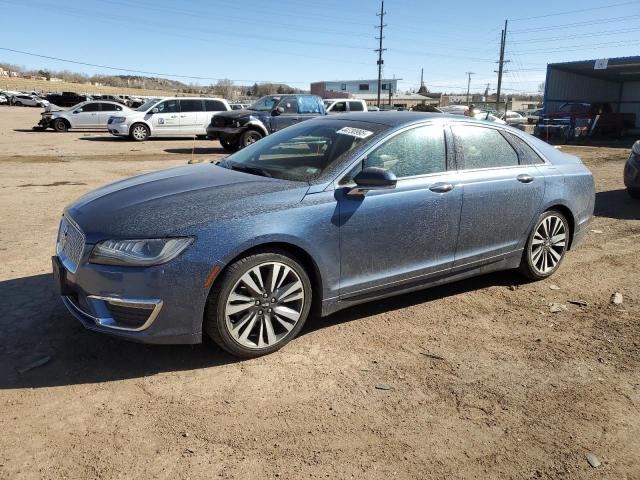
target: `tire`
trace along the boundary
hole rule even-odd
[[[629,196],[635,199],[640,199],[640,190],[633,189],[629,188],[627,188],[627,192]]]
[[[53,129],[58,132],[67,132],[69,128],[69,127],[68,123],[63,119],[59,118],[53,122]]]
[[[136,141],[145,141],[149,138],[150,134],[149,128],[145,125],[141,123],[136,123],[130,127],[130,131],[129,136],[131,140]]]
[[[538,219],[527,240],[519,269],[522,274],[531,280],[539,280],[549,277],[558,269],[564,258],[568,247],[570,236],[570,228],[566,217],[557,210],[550,210],[543,213]],[[550,229],[551,235],[547,233]]]
[[[263,138],[263,134],[256,130],[248,130],[243,132],[240,138],[240,148],[244,148],[258,141]]]
[[[234,152],[238,150],[239,148],[239,139],[235,137],[223,137],[219,139],[221,145],[226,151],[230,152]]]
[[[208,298],[204,314],[203,329],[216,344],[232,355],[243,358],[251,358],[269,354],[283,347],[299,333],[308,317],[312,301],[312,290],[308,275],[298,260],[285,251],[274,250],[248,255],[231,264],[215,282]],[[275,274],[276,289],[272,289],[272,278]]]
[[[16,106],[23,106],[23,103],[21,101],[17,101],[13,104]]]

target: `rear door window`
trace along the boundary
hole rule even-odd
[[[501,132],[509,142],[515,149],[518,155],[520,164],[522,165],[543,164],[544,161],[524,140],[517,136],[508,132]]]
[[[116,107],[116,105],[107,103],[101,103],[100,106],[102,111],[116,111],[121,110]]]
[[[316,96],[312,95],[300,95],[298,98],[299,112],[303,114],[320,114],[324,113],[324,106],[320,98]]]
[[[98,103],[91,103],[84,105],[81,109],[81,111],[86,112],[96,112],[100,110],[100,108]]]
[[[358,102],[349,102],[349,107],[350,111],[364,111],[364,109],[362,103]]]
[[[451,129],[454,135],[456,148],[456,155],[464,169],[478,169],[504,167],[510,167],[519,165],[518,155],[514,149],[500,133],[497,129],[468,125],[452,125]]]
[[[204,111],[203,102],[201,99],[180,99],[180,111],[184,113],[185,112],[200,112]]]
[[[218,100],[205,100],[205,107],[206,111],[227,111],[226,107],[223,102],[222,102]],[[239,109],[242,107],[238,105]]]

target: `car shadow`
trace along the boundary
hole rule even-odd
[[[202,155],[217,154],[215,155],[224,154],[230,154],[221,147],[196,147],[195,149],[189,148],[168,148],[163,150],[167,153],[173,154],[188,155],[194,154],[198,155]]]
[[[640,200],[630,197],[625,188],[607,191],[597,192],[595,196],[595,200],[594,215],[596,216],[624,220],[636,220],[640,219]]]
[[[37,388],[114,381],[132,378],[140,378],[164,372],[184,371],[218,366],[242,361],[224,352],[207,339],[200,345],[148,345],[131,342],[87,330],[66,311],[55,292],[51,273],[0,281],[0,304],[4,313],[0,316],[0,327],[4,338],[0,346],[0,389],[25,388]],[[300,335],[321,329],[457,294],[491,286],[519,284],[523,279],[512,273],[504,272],[474,278],[451,284],[352,307],[325,318],[311,318]]]
[[[39,133],[60,134],[65,132],[58,132],[54,130],[50,129],[46,129],[38,127],[34,127],[30,129],[13,129],[14,132],[25,133]],[[105,130],[76,129],[70,129],[69,132],[72,133],[105,133]]]

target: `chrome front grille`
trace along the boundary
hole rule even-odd
[[[63,264],[71,273],[75,273],[78,265],[81,259],[85,243],[85,235],[70,221],[66,217],[62,217],[59,229],[56,248],[57,254]]]

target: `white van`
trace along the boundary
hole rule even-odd
[[[226,100],[217,98],[187,97],[172,97],[170,98],[152,98],[136,109],[122,116],[112,116],[108,119],[107,126],[110,133],[117,136],[127,136],[134,141],[143,141],[151,137],[165,136],[169,137],[182,136],[206,136],[206,129],[211,121],[211,117],[219,112],[232,110]]]
[[[365,101],[360,99],[324,99],[323,101],[327,114],[343,113],[352,112],[357,112],[368,111],[367,105]]]

